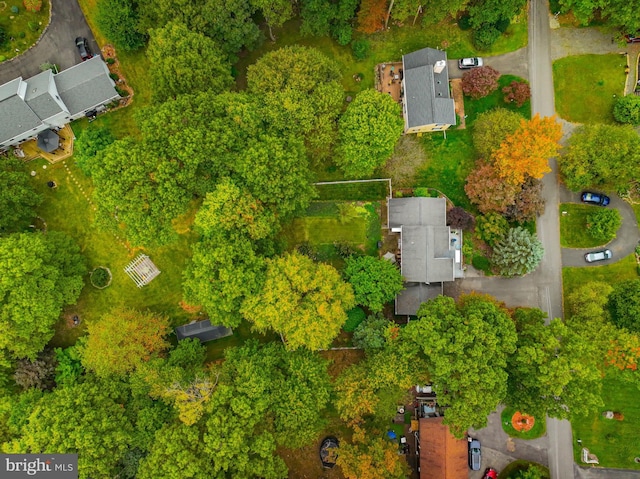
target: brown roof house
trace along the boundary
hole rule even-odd
[[[405,289],[396,296],[395,313],[399,315],[416,315],[421,304],[443,293],[443,283],[463,277],[462,260],[462,233],[458,230],[452,230],[446,224],[446,198],[407,197],[407,198],[391,198],[388,203],[389,225],[391,232],[399,233],[401,273],[405,281]]]
[[[403,68],[402,88],[403,92],[403,114],[405,125],[405,133],[417,133],[446,130],[451,126],[456,124],[456,118],[454,100],[450,97],[449,82],[446,52],[431,48],[425,48],[403,56],[402,60]]]
[[[420,440],[420,460],[419,469],[421,478],[458,479],[468,478],[467,441],[463,439],[456,439],[451,433],[448,426],[442,424],[443,417],[421,418],[419,422]]]

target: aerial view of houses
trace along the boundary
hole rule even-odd
[[[0,478],[121,479],[432,479],[640,479],[640,15],[634,2],[571,0],[453,0],[437,4],[399,0],[146,0],[0,0]]]

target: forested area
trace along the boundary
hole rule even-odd
[[[523,0],[468,2],[464,0],[425,5],[407,0],[315,0],[291,1],[99,0],[96,14],[101,30],[120,50],[143,51],[150,65],[147,75],[151,103],[135,111],[137,130],[118,138],[107,128],[87,127],[78,137],[74,157],[78,169],[91,181],[96,227],[123,237],[130,250],[168,246],[184,233],[175,226],[183,220],[193,238],[182,281],[184,303],[201,308],[214,323],[236,328],[248,323],[258,338],[225,350],[223,360],[207,361],[206,350],[196,339],[176,342],[171,332],[175,319],[152,309],[115,306],[87,322],[86,332],[70,347],[52,347],[50,342],[64,308],[76,303],[87,280],[88,265],[80,247],[70,236],[50,229],[44,234],[29,228],[42,200],[18,160],[0,161],[0,326],[0,448],[7,452],[77,452],[81,478],[285,478],[288,470],[280,451],[310,446],[326,433],[340,435],[339,465],[346,478],[406,477],[407,465],[394,444],[380,438],[411,387],[429,382],[448,409],[446,420],[456,435],[485,424],[487,416],[500,402],[536,414],[564,418],[593,411],[601,402],[600,386],[603,372],[614,366],[635,382],[639,349],[627,288],[614,290],[609,303],[598,301],[597,285],[568,299],[574,312],[569,322],[554,320],[546,327],[541,310],[509,308],[488,296],[440,297],[421,306],[417,319],[402,327],[384,316],[384,308],[404,286],[396,265],[351,249],[340,268],[297,250],[288,250],[279,234],[317,198],[315,165],[325,164],[343,178],[371,177],[385,165],[404,130],[400,107],[387,96],[366,88],[347,103],[342,73],[334,60],[313,47],[296,45],[272,49],[247,69],[245,90],[234,87],[238,58],[263,42],[276,39],[279,26],[298,16],[301,34],[332,38],[340,45],[352,45],[354,55],[366,50],[367,35],[420,18],[424,25],[447,18],[473,29],[476,47],[487,48],[506,30],[513,14],[524,6]],[[479,214],[477,219],[459,207],[450,211],[451,226],[475,230],[493,250],[495,266],[506,276],[525,274],[539,265],[543,248],[525,226],[543,211],[540,179],[547,170],[547,158],[557,153],[560,132],[552,118],[526,119],[510,110],[496,109],[478,116],[472,133],[478,160],[468,179],[466,193]],[[353,344],[363,350],[358,359],[338,366],[319,351],[330,347],[356,313],[363,316],[353,328]],[[570,172],[586,143],[611,135],[628,136],[630,130],[583,129],[561,165]],[[575,174],[575,181],[613,185],[622,179],[598,165],[607,152],[594,153],[593,171]],[[633,28],[635,20],[605,4],[594,8],[617,28]],[[528,85],[515,81],[504,92],[506,102],[521,106],[529,99]],[[488,95],[471,76],[492,74],[480,68],[465,80],[465,93],[472,98]],[[594,10],[566,3],[588,19]],[[621,162],[626,150],[611,156]]]

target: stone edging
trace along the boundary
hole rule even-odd
[[[49,20],[47,24],[43,30],[39,38],[30,47],[23,51],[18,55],[15,56],[0,63],[1,64],[9,63],[20,57],[27,52],[39,44],[39,43],[48,30],[48,29],[51,24],[53,7],[53,2],[56,0],[49,0]]]
[[[101,290],[106,288],[111,285],[112,281],[112,274],[109,268],[105,266],[98,266],[91,271],[90,275],[90,279],[91,285],[97,289]],[[99,269],[103,269],[107,271],[109,278],[108,283],[103,286],[98,286],[94,284],[91,280],[91,278],[94,272]]]

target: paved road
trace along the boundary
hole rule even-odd
[[[635,215],[632,207],[626,202],[615,195],[610,195],[611,199],[610,207],[618,209],[622,217],[622,224],[616,235],[616,238],[605,246],[613,251],[613,259],[595,263],[588,263],[583,259],[586,252],[597,250],[598,248],[581,249],[567,248],[562,249],[562,266],[582,267],[585,266],[589,267],[602,265],[616,262],[632,253],[640,240],[640,233]],[[560,199],[561,203],[580,203],[580,193],[569,192],[566,188],[561,187],[560,192]]]
[[[574,464],[575,478],[578,479],[638,479],[640,476],[640,471],[593,467],[582,467]]]
[[[49,62],[57,64],[60,70],[66,69],[80,62],[80,57],[74,43],[75,37],[82,36],[88,39],[93,53],[99,52],[98,46],[79,6],[77,0],[52,0],[52,11],[50,25],[40,40],[39,43],[23,54],[11,60],[0,64],[0,85],[21,76],[26,79],[39,73],[41,64]]]

